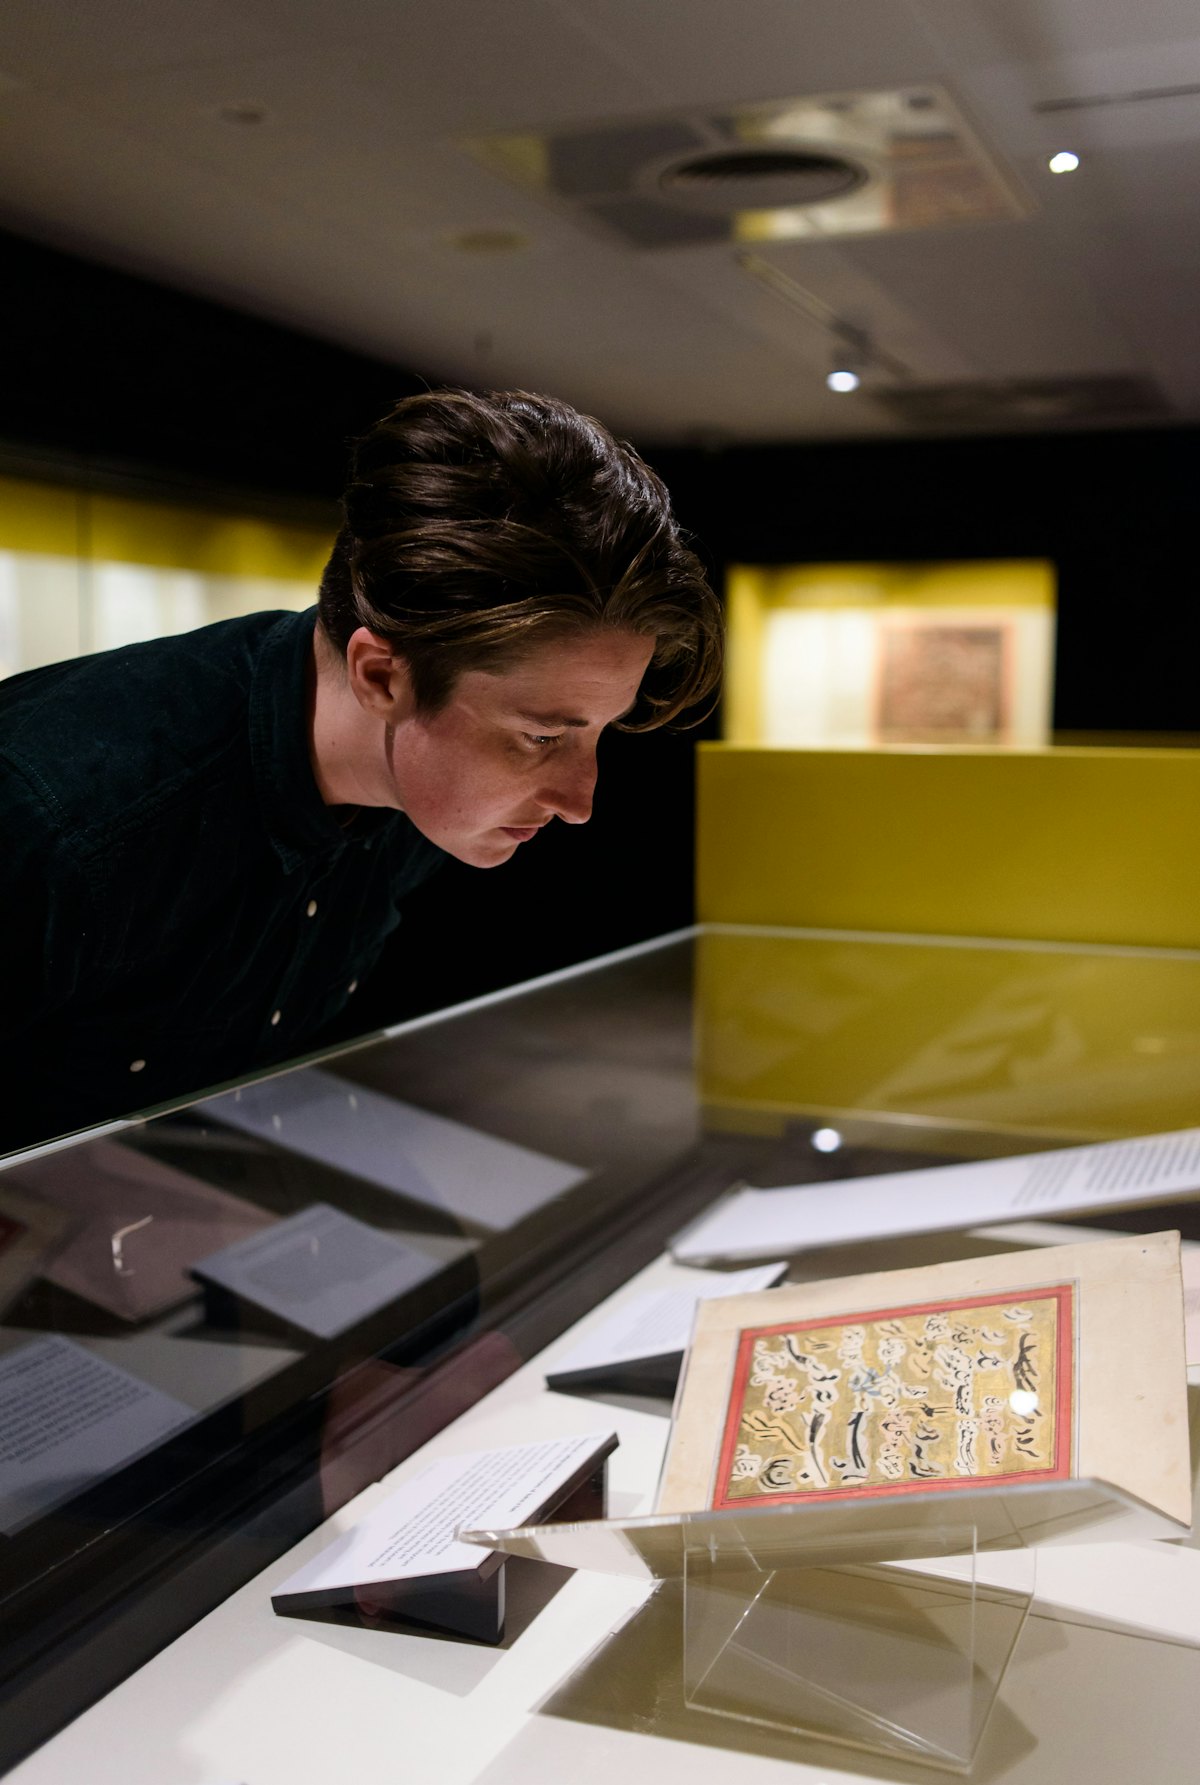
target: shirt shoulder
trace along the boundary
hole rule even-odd
[[[33,670],[0,682],[0,810],[10,800],[22,806],[28,823],[39,808],[46,828],[61,844],[83,851],[117,826],[126,831],[171,800],[179,790],[218,770],[223,758],[248,757],[247,711],[255,670],[266,643],[279,627],[312,627],[311,616],[272,611],[223,622],[174,637],[128,646]]]

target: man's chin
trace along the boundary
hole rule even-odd
[[[465,840],[458,844],[445,843],[441,845],[451,856],[469,866],[486,869],[502,865],[510,860],[520,845],[517,838],[494,832],[484,837]]]

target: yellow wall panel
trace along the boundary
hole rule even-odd
[[[973,560],[935,562],[807,564],[757,568],[759,599],[771,605],[862,606],[1025,606],[1054,609],[1056,597],[1054,567],[1046,560]],[[742,576],[743,567],[734,567],[731,577]]]
[[[40,555],[59,555],[73,558],[81,552],[82,498],[75,490],[0,476],[0,549]]]
[[[727,739],[754,741],[760,736],[762,699],[761,689],[764,618],[766,607],[765,590],[770,573],[748,567],[734,567],[729,573],[726,592],[727,648],[722,704],[722,730]]]
[[[178,506],[100,495],[89,498],[90,555],[97,560],[187,569],[210,574],[311,581],[314,591],[331,549],[333,533]]]
[[[239,514],[0,477],[0,677],[86,653],[172,634],[216,621],[272,608],[303,609],[313,602],[333,539],[333,528],[291,525]]]
[[[0,476],[0,550],[193,570],[210,574],[310,581],[315,586],[331,549],[334,530],[291,525],[174,504],[115,496]]]
[[[700,921],[1177,947],[1200,947],[1200,753],[1185,750],[975,749],[803,750],[708,744],[699,747],[697,911]]]

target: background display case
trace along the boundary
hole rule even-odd
[[[1054,567],[1040,559],[956,562],[858,563],[732,566],[728,575],[729,665],[722,734],[731,743],[843,748],[902,743],[1036,746],[1049,740],[1052,722],[1056,595]]]

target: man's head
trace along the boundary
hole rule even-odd
[[[697,557],[682,543],[663,484],[631,448],[618,442],[600,424],[552,398],[524,393],[441,391],[405,399],[357,444],[343,504],[345,521],[322,581],[318,607],[322,629],[343,654],[353,631],[364,626],[404,656],[420,708],[435,711],[463,670],[506,668],[537,644],[601,628],[622,630],[656,641],[637,711],[625,728],[649,729],[712,697],[721,673],[720,611]]]
[[[583,823],[590,811],[596,741],[606,725],[639,731],[667,724],[713,696],[719,682],[722,642],[719,608],[698,560],[680,539],[664,487],[638,456],[595,422],[551,398],[522,394],[449,391],[408,398],[358,444],[344,501],[345,522],[321,584],[320,629],[344,659],[358,706],[384,720],[394,800],[427,835],[460,858],[485,867],[505,858],[550,816]]]

